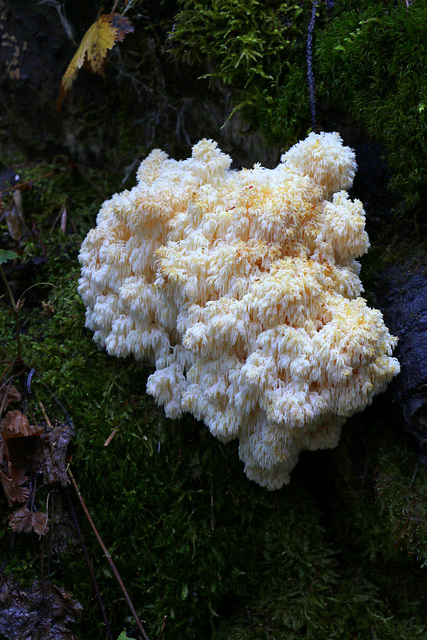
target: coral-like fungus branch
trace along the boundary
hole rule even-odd
[[[138,185],[105,202],[79,253],[82,269],[79,290],[86,307],[86,326],[94,331],[94,341],[112,355],[150,361],[157,370],[148,378],[147,391],[163,406],[168,417],[177,418],[187,411],[206,423],[212,434],[224,441],[239,438],[239,454],[249,478],[272,490],[287,483],[301,451],[335,447],[346,419],[367,406],[399,370],[399,363],[391,355],[396,339],[390,335],[379,311],[368,307],[363,297],[357,258],[366,252],[369,246],[362,203],[347,196],[356,171],[355,153],[345,146],[337,133],[312,134],[289,150],[272,171],[255,164],[251,170],[230,171],[231,158],[220,151],[212,140],[200,140],[187,160],[175,161],[156,149],[141,164],[137,173]]]

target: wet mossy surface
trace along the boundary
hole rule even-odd
[[[348,422],[337,450],[302,454],[289,486],[272,493],[245,479],[235,443],[224,445],[209,434],[205,426],[186,416],[180,421],[167,420],[144,390],[151,369],[146,364],[112,358],[96,349],[90,332],[84,328],[84,307],[76,291],[79,274],[77,255],[82,238],[92,225],[101,197],[83,175],[65,170],[37,184],[23,196],[28,217],[37,222],[39,237],[26,239],[19,259],[7,264],[7,274],[17,296],[30,284],[41,283],[28,292],[20,316],[23,367],[15,382],[23,394],[22,410],[35,421],[41,421],[40,400],[51,419],[64,420],[64,410],[74,423],[75,434],[69,451],[73,472],[94,521],[115,562],[151,639],[158,636],[166,615],[165,637],[196,638],[364,638],[375,632],[377,637],[393,639],[427,637],[424,615],[427,590],[427,575],[422,567],[427,558],[425,498],[427,493],[427,473],[386,396],[378,397],[371,408]],[[78,635],[83,639],[104,634],[87,567],[58,488],[49,500],[50,532],[41,540],[34,534],[13,534],[8,527],[9,508],[3,499],[0,545],[5,571],[19,576],[25,585],[42,576],[68,589],[85,607]],[[114,578],[83,515],[76,504],[80,522],[111,623],[117,636],[124,627],[135,634],[133,623]],[[3,310],[1,328],[2,360],[7,361],[15,354],[14,328]],[[69,223],[65,234],[54,223],[66,192],[69,204]],[[115,190],[115,176],[87,173],[104,190]],[[46,498],[41,485],[35,497],[41,509]]]
[[[425,138],[427,94],[425,79],[427,71],[427,58],[424,27],[427,15],[427,6],[423,3],[415,3],[409,8],[404,3],[367,5],[360,11],[355,10],[348,2],[346,6],[338,9],[338,14],[328,25],[318,45],[316,56],[321,84],[320,93],[353,116],[369,135],[383,143],[387,156],[388,165],[393,172],[392,187],[404,196],[407,207],[423,207],[427,186],[427,147]]]
[[[389,167],[393,172],[391,186],[404,200],[407,207],[418,209],[423,207],[427,185],[427,149],[425,140],[427,99],[427,55],[425,45],[426,6],[424,2],[376,2],[366,1],[356,4],[350,0],[339,3],[321,3],[317,4],[313,48],[313,65],[317,106],[317,128],[334,131],[334,110],[338,109],[350,116],[376,141],[383,145]],[[236,108],[256,129],[260,129],[269,142],[286,148],[311,127],[309,95],[306,79],[307,67],[307,31],[312,9],[312,2],[252,1],[248,3],[212,1],[203,4],[195,0],[181,0],[176,24],[171,36],[174,54],[183,59],[204,64],[208,75],[231,87],[231,96]]]
[[[311,5],[252,1],[249,30],[241,2],[228,2],[229,19],[216,22],[215,16],[225,3],[204,3],[204,22],[195,10],[201,3],[182,1],[172,39],[167,39],[177,7],[149,8],[164,31],[162,65],[186,51],[191,62],[197,50],[197,74],[182,66],[179,88],[163,85],[158,64],[159,29],[145,42],[145,62],[158,71],[149,95],[142,92],[137,115],[146,129],[135,150],[135,126],[125,101],[132,87],[127,78],[114,99],[115,129],[109,124],[107,99],[95,115],[95,100],[87,112],[81,93],[70,98],[70,111],[75,109],[82,126],[76,129],[74,155],[52,157],[50,145],[41,146],[50,163],[34,162],[34,142],[19,152],[12,145],[4,157],[24,181],[57,170],[54,176],[36,182],[23,193],[25,219],[32,234],[16,246],[2,222],[2,248],[17,250],[20,258],[3,265],[15,296],[26,298],[19,315],[23,358],[14,383],[24,396],[19,408],[34,422],[44,421],[39,402],[52,420],[71,419],[76,431],[68,451],[74,476],[99,531],[112,555],[151,640],[158,637],[166,617],[163,637],[268,640],[427,639],[425,612],[427,601],[427,473],[413,440],[405,433],[400,409],[389,392],[376,398],[372,406],[346,424],[337,450],[303,453],[288,487],[270,493],[245,478],[235,443],[223,445],[188,415],[179,421],[168,420],[144,390],[150,367],[131,359],[119,360],[97,350],[84,326],[84,307],[77,293],[79,248],[105,196],[133,185],[132,159],[143,155],[152,143],[167,146],[172,155],[179,155],[193,133],[190,119],[202,113],[191,109],[184,129],[176,127],[186,80],[210,72],[231,91],[232,103],[256,130],[261,130],[271,144],[285,147],[307,131],[310,112],[305,77],[305,39]],[[423,3],[409,7],[363,2],[356,9],[345,2],[331,12],[321,4],[315,34],[319,119],[331,129],[344,130],[360,142],[359,164],[377,163],[374,183],[369,185],[370,168],[355,186],[354,195],[367,200],[368,228],[373,246],[363,261],[362,278],[370,304],[376,305],[375,290],[382,270],[413,252],[423,260],[421,197],[426,153],[419,135],[424,105],[418,80],[411,86],[411,74],[421,73],[425,59],[419,49],[406,50],[417,41],[425,10]],[[12,510],[1,496],[0,567],[26,585],[45,578],[72,592],[85,608],[76,635],[83,640],[106,636],[90,576],[59,486],[48,496],[49,533],[40,539],[36,534],[13,534],[7,521]],[[117,583],[69,487],[115,637],[126,627],[129,638],[138,635]],[[16,350],[15,326],[10,314],[3,306],[0,312],[0,356],[5,377]],[[381,59],[392,56],[395,66],[405,50],[405,64],[395,69],[393,78],[381,71]],[[215,46],[227,26],[237,49],[230,52]],[[117,67],[136,76],[141,67],[132,57],[117,61]],[[161,113],[163,118],[151,142],[147,138],[152,116]],[[40,483],[35,500],[39,509],[46,509],[47,489]],[[368,97],[359,74],[369,75],[377,88]],[[397,200],[383,185],[390,177],[401,193]],[[396,107],[395,87],[413,100]],[[65,234],[59,229],[63,204],[68,212]],[[388,50],[387,35],[395,33],[395,52]],[[365,66],[357,62],[366,44]],[[246,36],[236,42],[236,29]]]

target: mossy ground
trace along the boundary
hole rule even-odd
[[[117,360],[97,350],[84,326],[84,307],[77,293],[79,245],[91,227],[103,198],[123,188],[117,162],[122,169],[135,155],[134,124],[122,102],[125,90],[112,102],[117,117],[112,131],[105,105],[86,113],[77,96],[73,108],[83,115],[75,139],[83,144],[92,127],[98,169],[78,167],[59,157],[54,165],[21,165],[21,181],[57,169],[57,174],[36,183],[23,194],[26,222],[37,230],[18,247],[7,240],[7,227],[1,227],[4,248],[18,251],[20,258],[5,265],[15,296],[25,295],[20,317],[23,366],[17,368],[16,384],[24,395],[20,408],[34,421],[42,421],[41,401],[51,419],[64,420],[64,408],[76,427],[69,453],[73,472],[93,518],[116,563],[151,640],[157,637],[167,615],[163,637],[229,640],[354,640],[427,638],[425,614],[427,598],[427,474],[403,428],[401,417],[387,395],[378,397],[368,410],[348,422],[336,451],[303,453],[288,487],[270,493],[245,479],[235,443],[223,445],[194,419],[167,420],[144,390],[150,367],[132,360]],[[425,59],[418,47],[420,26],[425,24],[425,3],[414,3],[407,12],[402,4],[361,2],[355,12],[348,2],[341,3],[332,16],[321,3],[315,35],[319,116],[326,121],[330,104],[349,112],[386,148],[405,206],[419,207],[424,187],[425,151],[421,137],[424,116],[422,86],[411,77],[425,77]],[[310,128],[308,96],[305,81],[305,41],[311,3],[256,2],[244,7],[241,1],[200,3],[183,0],[170,43],[171,54],[186,55],[226,84],[244,116],[273,143],[286,147]],[[105,637],[88,570],[59,490],[49,496],[50,533],[40,540],[35,534],[13,534],[8,527],[9,507],[0,497],[0,556],[3,568],[26,584],[44,577],[72,592],[84,605],[84,617],[77,631],[82,640]],[[177,89],[164,83],[159,60],[159,33],[154,33],[143,41],[145,56],[127,67],[133,57],[115,60],[127,88],[148,63],[152,84],[139,102],[147,132],[156,123],[156,143],[173,153]],[[415,241],[399,231],[410,226],[419,247],[421,219],[397,209],[385,237],[383,224],[372,229],[373,246],[365,261],[361,279],[369,284],[380,269]],[[77,503],[76,508],[115,637],[126,627],[129,637],[137,636],[121,592]],[[11,313],[0,308],[0,358],[4,373],[17,350]],[[60,232],[58,216],[64,204],[68,212],[66,233]],[[45,509],[48,490],[41,485],[36,494],[38,507]],[[384,70],[384,59],[393,59],[395,81]],[[30,394],[25,383],[32,370]],[[18,161],[15,149],[7,164]],[[233,46],[227,48],[224,28]],[[372,79],[366,94],[364,78]]]
[[[29,237],[19,249],[20,259],[8,264],[8,277],[17,296],[33,283],[20,314],[23,369],[15,382],[24,394],[22,409],[35,421],[41,421],[40,400],[51,419],[64,420],[64,408],[76,427],[70,451],[72,470],[93,518],[118,567],[125,584],[151,638],[156,638],[167,615],[164,637],[235,639],[362,639],[374,637],[393,640],[427,638],[424,613],[427,590],[427,575],[421,567],[427,560],[426,512],[427,474],[401,432],[401,425],[380,397],[367,412],[349,422],[337,451],[304,453],[288,487],[270,493],[245,478],[235,442],[225,446],[209,434],[205,427],[188,417],[178,421],[167,420],[144,391],[149,368],[146,364],[112,358],[96,349],[89,331],[84,329],[84,307],[77,293],[79,270],[77,255],[82,238],[93,224],[102,198],[94,187],[111,194],[119,187],[116,176],[88,170],[86,175],[59,166],[57,174],[35,184],[24,196],[25,216],[36,223],[39,237]],[[8,527],[9,508],[3,498],[1,510],[0,554],[7,572],[16,574],[25,584],[44,577],[71,591],[84,604],[84,616],[78,632],[82,640],[104,635],[87,567],[58,490],[49,497],[50,533],[40,540],[35,534],[13,534]],[[76,504],[82,528],[115,635],[126,627],[129,636],[136,634],[123,597],[87,523]],[[15,355],[16,347],[12,318],[3,308],[0,322],[2,366]],[[54,223],[66,198],[69,219],[65,235]],[[22,178],[43,174],[51,167],[41,166],[22,171]],[[46,498],[42,485],[36,494],[39,507],[43,509]],[[26,391],[26,378],[32,368],[31,394]],[[105,441],[116,431],[107,447]]]

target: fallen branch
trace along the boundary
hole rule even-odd
[[[78,498],[87,518],[98,541],[117,580],[132,614],[138,629],[145,640],[149,640],[149,639],[132,603],[122,580],[109,552],[105,546],[87,508],[70,468],[68,466],[67,473],[76,492]]]
[[[83,168],[78,165],[74,165],[74,166],[80,174],[92,187],[102,198],[104,201],[108,199],[108,197],[102,190],[87,174],[87,172],[85,172]]]
[[[59,171],[55,168],[54,170],[50,172],[37,177],[33,178],[21,183],[19,183],[13,186],[0,190],[0,195],[2,195],[11,191],[18,190],[30,185],[34,182],[54,175]]]
[[[101,595],[86,546],[83,538],[79,524],[70,495],[69,496],[68,490],[64,490],[64,493],[68,508],[70,514],[74,523],[86,561],[94,586],[99,605],[101,610],[109,639],[114,640],[109,624],[105,610],[104,604]]]

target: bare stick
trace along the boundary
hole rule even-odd
[[[308,28],[307,41],[307,72],[308,86],[310,98],[310,104],[312,124],[314,128],[316,125],[316,109],[315,84],[312,63],[312,49],[314,29],[315,24],[316,12],[318,5],[318,0],[313,0],[311,18]]]
[[[104,443],[104,447],[107,447],[110,443],[114,437],[118,432],[118,429],[114,429],[110,435],[108,437]]]
[[[43,175],[33,178],[22,183],[19,183],[11,187],[6,188],[2,190],[0,190],[0,195],[4,194],[10,192],[8,191],[18,190],[28,185],[30,185],[34,182],[41,179],[52,176],[56,174],[58,170],[56,169],[52,171]]]
[[[87,174],[84,170],[83,168],[78,165],[74,165],[80,174],[92,187],[101,196],[103,200],[107,200],[108,198],[107,196],[102,190]]]
[[[43,414],[44,417],[47,425],[50,430],[54,429],[53,428],[50,420],[47,414],[44,406],[41,401],[39,401],[39,405]]]
[[[108,637],[112,640],[114,640],[109,624],[100,592],[89,556],[81,531],[71,498],[67,490],[64,490],[66,500],[69,511],[74,523],[86,561],[94,586],[106,628]]]
[[[113,561],[109,552],[105,546],[95,525],[87,508],[70,468],[67,468],[67,473],[75,490],[81,505],[97,539],[118,582],[133,616],[138,629],[145,640],[149,640],[149,639],[145,631],[127,592],[119,573]]]
[[[166,624],[167,616],[166,614],[164,617],[164,618],[160,632],[160,633],[157,640],[162,640],[163,636],[164,629]]]

